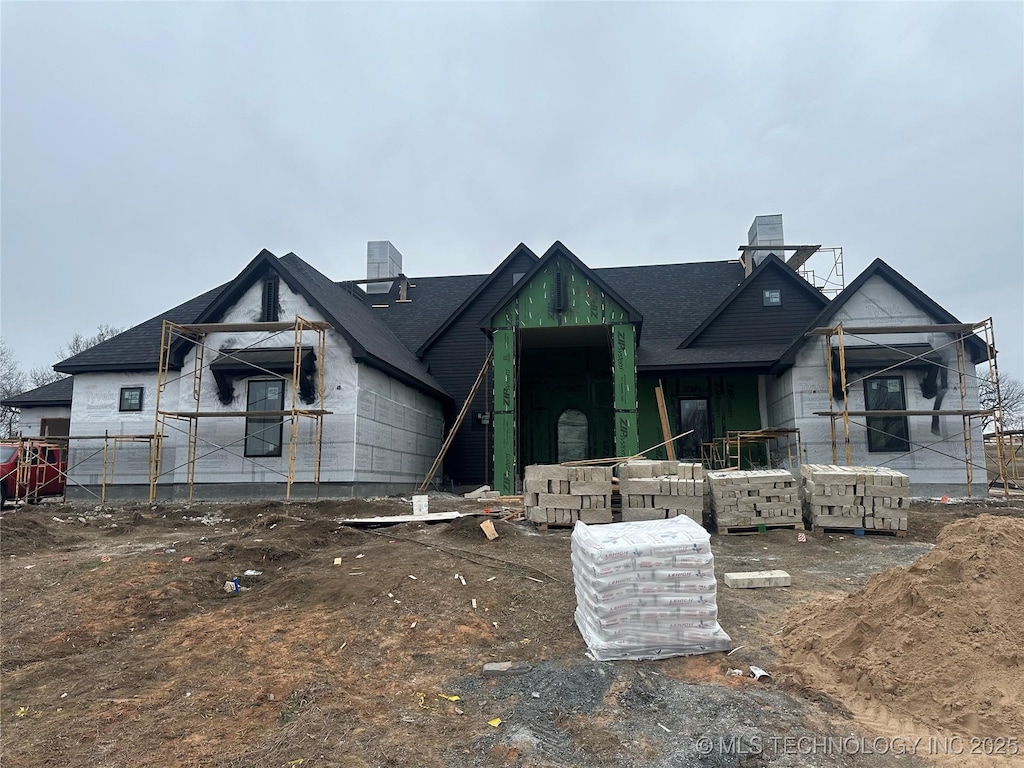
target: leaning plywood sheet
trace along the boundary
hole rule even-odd
[[[363,518],[344,518],[336,520],[339,524],[352,526],[367,525],[385,525],[409,522],[439,522],[455,520],[463,515],[453,510],[452,512],[438,512],[421,514],[399,515]]]

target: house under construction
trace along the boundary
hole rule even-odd
[[[506,495],[518,491],[526,465],[636,455],[696,459],[715,466],[790,466],[802,462],[889,466],[908,474],[918,492],[959,494],[986,491],[976,365],[996,362],[992,323],[964,324],[880,258],[846,286],[840,249],[784,243],[781,216],[756,217],[738,257],[719,261],[594,269],[559,241],[539,256],[520,243],[488,274],[412,278],[405,276],[401,254],[387,241],[369,243],[366,279],[335,282],[295,255],[260,254],[234,279],[55,366],[74,379],[58,387],[61,403],[46,401],[45,388],[8,401],[21,407],[24,434],[46,431],[64,417],[70,439],[70,492],[160,497],[367,495],[407,491],[430,477],[438,488],[491,485]],[[89,442],[112,435],[149,437],[119,446],[116,467],[104,463]]]

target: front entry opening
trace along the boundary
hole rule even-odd
[[[517,410],[517,435],[520,472],[525,466],[614,456],[614,401],[610,338],[607,326],[584,326],[538,329],[520,329],[519,334],[519,352]]]

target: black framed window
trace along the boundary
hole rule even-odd
[[[249,457],[271,457],[282,456],[282,447],[283,417],[279,415],[264,417],[254,415],[246,417],[244,456]],[[261,380],[248,381],[247,398],[247,412],[254,413],[269,411],[281,411],[284,407],[284,379]]]
[[[122,387],[120,390],[119,407],[119,411],[124,412],[138,412],[142,410],[143,400],[143,387]]]
[[[680,460],[689,459],[701,460],[701,449],[703,444],[712,441],[712,434],[709,401],[704,398],[679,399],[680,427],[680,432],[686,432],[692,429],[692,432],[676,441],[675,445],[676,455]]]
[[[867,416],[866,420],[869,452],[895,452],[906,451],[910,448],[908,419],[906,415],[895,414],[891,416]],[[903,376],[878,376],[864,380],[865,398],[865,411],[906,411],[906,400]]]
[[[769,307],[770,306],[782,306],[781,289],[763,289],[763,306]]]

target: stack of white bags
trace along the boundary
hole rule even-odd
[[[732,641],[718,624],[713,556],[707,531],[687,516],[682,515],[664,520],[595,525],[576,522],[571,539],[571,553],[577,603],[575,620],[594,660],[644,660],[729,650]]]

